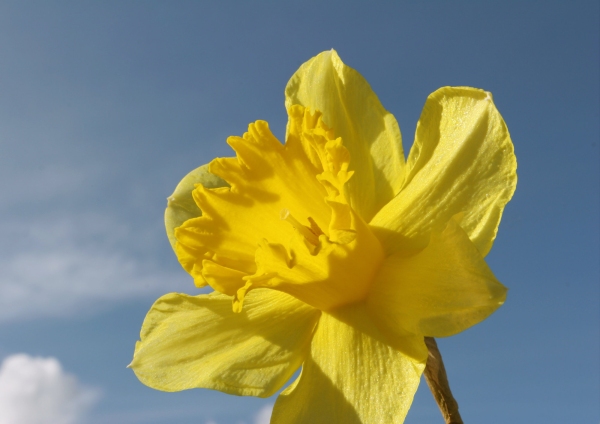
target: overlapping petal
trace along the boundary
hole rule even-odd
[[[405,161],[402,147],[400,131],[396,120],[392,114],[386,111],[366,80],[356,71],[343,63],[335,51],[331,50],[320,54],[303,64],[288,82],[285,92],[285,104],[288,109],[293,105],[299,104],[322,112],[325,123],[336,131],[336,135],[341,136],[352,158],[350,168],[355,171],[355,176],[348,184],[346,194],[351,206],[367,223],[374,214],[398,192],[403,182]]]
[[[478,250],[464,231],[454,220],[450,220],[445,230],[440,233],[434,232],[428,246],[418,254],[410,255],[401,252],[388,257],[381,267],[373,285],[367,302],[369,311],[376,317],[378,322],[399,335],[409,333],[437,337],[443,337],[455,334],[482,321],[497,309],[505,300],[507,289],[497,281]]]
[[[408,157],[406,178],[400,193],[377,213],[371,223],[389,253],[411,246],[425,246],[432,228],[443,227],[451,217],[462,212],[461,225],[484,257],[491,248],[504,207],[511,198],[516,186],[516,160],[512,143],[504,121],[494,105],[490,93],[477,89],[465,87],[444,87],[429,96],[418,124],[414,144]]]
[[[341,423],[348,424],[371,423],[401,424],[408,411],[419,383],[427,352],[421,336],[420,341],[422,348],[419,360],[412,359],[397,349],[404,344],[414,344],[415,340],[390,339],[385,336],[371,321],[363,306],[358,305],[337,310],[335,315],[326,313],[321,316],[311,345],[310,354],[306,359],[300,376],[292,385],[282,392],[275,404],[272,421],[279,424],[306,423],[322,424]]]
[[[163,391],[176,391],[199,387],[219,390],[229,394],[266,397],[272,395],[289,379],[305,358],[320,312],[286,294],[270,290],[256,290],[248,295],[244,311],[238,315],[231,311],[231,297],[219,294],[192,296],[172,293],[161,297],[153,306],[146,317],[141,332],[141,341],[137,342],[131,367],[144,384]]]

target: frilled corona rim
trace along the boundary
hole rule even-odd
[[[284,146],[270,132],[267,122],[254,122],[242,137],[229,137],[228,143],[236,153],[236,158],[217,158],[209,164],[209,171],[228,183],[229,187],[210,189],[198,184],[192,195],[196,204],[204,212],[203,216],[188,221],[175,231],[178,256],[188,271],[195,275],[197,284],[210,284],[216,291],[233,296],[233,310],[240,313],[247,291],[257,288],[270,288],[286,292],[321,310],[330,310],[339,306],[365,299],[374,276],[383,259],[383,249],[366,224],[352,209],[345,196],[345,186],[354,173],[348,170],[351,158],[341,139],[323,122],[321,113],[296,105],[289,108],[289,133]],[[228,249],[228,245],[236,242],[244,248],[240,255]],[[240,222],[244,223],[253,228],[240,228]]]

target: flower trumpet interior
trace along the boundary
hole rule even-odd
[[[208,284],[221,293],[233,296],[233,310],[240,313],[247,291],[258,288],[270,288],[285,292],[320,310],[328,310],[365,299],[375,276],[384,258],[383,248],[368,226],[347,202],[344,188],[354,173],[348,170],[350,155],[343,143],[324,123],[320,112],[293,105],[289,110],[289,133],[284,146],[270,132],[267,122],[257,120],[242,137],[230,137],[227,142],[236,151],[236,158],[219,158],[210,163],[208,170],[228,183],[229,187],[210,189],[200,185],[194,189],[193,198],[204,214],[200,217],[188,220],[175,231],[176,249],[180,262],[193,276],[198,287]]]

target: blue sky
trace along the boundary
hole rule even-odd
[[[275,399],[238,398],[206,390],[164,394],[141,385],[127,366],[145,314],[158,295],[174,291],[197,293],[172,253],[162,225],[165,200],[185,173],[217,156],[231,155],[225,137],[242,134],[250,121],[266,119],[276,135],[283,137],[286,119],[282,96],[286,82],[299,65],[321,51],[335,48],[346,63],[361,72],[400,124],[406,153],[410,148],[416,123],[427,95],[444,85],[469,85],[491,91],[511,133],[517,155],[519,180],[516,193],[506,209],[495,246],[486,260],[496,275],[510,290],[506,304],[487,321],[455,337],[439,340],[451,383],[465,421],[489,423],[524,422],[596,422],[600,421],[599,246],[599,80],[599,5],[596,1],[316,2],[150,2],[1,2],[0,7],[0,349],[0,360],[18,353],[59,360],[63,372],[76,376],[79,386],[95,395],[95,403],[81,423],[259,423],[257,415]],[[421,385],[406,423],[441,423],[441,418],[425,384]]]

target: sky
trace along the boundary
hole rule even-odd
[[[360,71],[400,124],[405,152],[409,152],[417,120],[427,96],[439,87],[468,85],[491,91],[511,134],[517,156],[519,181],[513,200],[507,205],[494,247],[486,259],[498,279],[510,289],[506,303],[486,321],[454,337],[438,340],[454,393],[465,421],[495,424],[510,422],[600,422],[600,273],[599,220],[600,14],[598,1],[383,1],[207,2],[105,1],[0,2],[0,411],[0,424],[64,423],[69,424],[132,423],[266,424],[275,399],[240,398],[202,389],[169,394],[146,388],[128,368],[143,318],[155,299],[169,292],[199,293],[172,253],[162,225],[166,199],[184,174],[218,156],[231,156],[225,138],[243,133],[249,123],[262,118],[282,140],[286,122],[283,93],[287,80],[301,64],[322,51],[335,48],[346,64]],[[405,423],[441,424],[441,415],[423,381]],[[44,417],[32,415],[32,405],[43,405]]]

